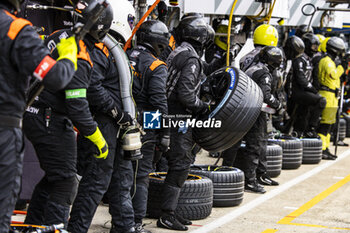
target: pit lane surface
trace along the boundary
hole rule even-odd
[[[274,187],[264,186],[267,191],[265,194],[256,194],[245,192],[243,203],[237,207],[213,208],[211,215],[204,220],[194,221],[188,232],[199,233],[211,232],[226,233],[290,233],[294,232],[303,233],[335,233],[350,232],[350,147],[338,147],[338,159],[334,161],[322,160],[318,165],[302,165],[299,169],[293,170],[283,170],[280,176],[275,179],[281,184]],[[108,212],[108,207],[100,205],[90,228],[89,233],[96,233],[109,232],[110,222],[110,216]],[[155,233],[168,232],[177,232],[165,229],[157,228],[155,219],[144,219],[145,228]],[[216,159],[208,157],[207,153],[203,152],[197,157],[196,164],[213,164]],[[346,138],[345,142],[350,144],[350,139]],[[330,147],[330,151],[334,152],[334,147]]]

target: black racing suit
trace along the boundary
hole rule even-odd
[[[168,108],[165,89],[167,73],[167,69],[165,63],[157,59],[146,46],[139,45],[128,52],[130,62],[133,67],[134,71],[133,94],[140,116],[143,116],[143,112],[148,111],[158,111],[163,114],[168,114]],[[143,156],[143,158],[133,163],[135,169],[137,169],[136,184],[136,190],[131,191],[134,196],[132,200],[132,206],[134,213],[134,220],[136,224],[141,222],[146,215],[149,180],[149,174],[152,170],[153,160],[156,142],[158,137],[165,133],[169,133],[161,129],[156,130],[152,129],[145,129],[146,134],[142,138],[143,145],[141,149]],[[131,219],[124,214],[127,210],[121,210],[118,206],[114,206],[114,211],[110,211],[112,215],[112,223],[118,228],[126,230],[131,226],[126,225]]]
[[[320,85],[318,79],[318,73],[319,69],[318,68],[320,60],[325,56],[325,54],[321,52],[318,52],[312,57],[311,61],[313,69],[312,72],[312,83],[314,87],[318,90],[320,89]]]
[[[243,149],[244,158],[242,170],[243,170],[245,175],[245,179],[249,182],[255,181],[257,174],[258,176],[266,174],[267,168],[266,156],[267,138],[267,116],[265,112],[261,112],[258,118],[252,127],[244,137],[244,139],[246,142],[246,146],[244,150]],[[277,109],[281,108],[281,104],[279,100],[273,96],[275,85],[275,81],[269,70],[266,65],[261,63],[257,63],[256,65],[250,67],[245,73],[254,80],[262,90],[265,103],[272,108]]]
[[[180,114],[185,115],[191,115],[196,116],[207,111],[208,105],[199,99],[200,84],[203,76],[203,72],[202,63],[197,53],[190,43],[184,42],[170,54],[167,61],[169,72],[167,87],[168,100],[169,112],[170,115]],[[194,162],[194,157],[191,153],[191,149],[193,144],[192,137],[192,128],[177,128],[171,128],[170,150],[165,154],[168,161],[169,168],[162,191],[162,203],[161,207],[163,214],[174,214],[177,204],[180,191],[188,175],[191,163]],[[172,82],[172,80],[177,80],[177,82]]]
[[[247,70],[253,65],[259,62],[259,54],[263,46],[258,45],[254,45],[257,47],[250,52],[244,56],[240,59],[240,69],[245,72]]]
[[[122,104],[121,101],[119,79],[118,71],[113,56],[103,44],[99,43],[93,51],[91,57],[94,66],[92,71],[91,82],[87,91],[87,95],[91,111],[108,145],[109,151],[108,155],[106,159],[98,159],[93,156],[95,152],[95,146],[91,141],[78,134],[77,147],[78,145],[78,172],[82,177],[79,183],[78,192],[73,204],[68,225],[68,231],[74,233],[82,233],[87,232],[90,226],[97,207],[108,188],[110,183],[114,167],[118,167],[119,164],[123,162],[121,157],[122,153],[118,150],[122,149],[117,141],[117,136],[119,128],[116,121],[111,115],[113,108],[121,108]],[[113,182],[123,183],[123,180],[119,179]]]
[[[292,65],[293,69],[292,88],[292,100],[293,104],[290,105],[296,107],[294,124],[294,130],[300,134],[306,131],[315,130],[318,125],[320,116],[326,104],[326,100],[322,96],[318,94],[318,90],[313,86],[312,73],[312,66],[310,58],[304,53],[299,57],[294,59]]]
[[[54,224],[63,223],[67,224],[69,211],[69,208],[74,198],[77,184],[76,175],[76,168],[77,152],[75,135],[73,124],[83,136],[92,135],[96,130],[97,124],[92,118],[86,97],[86,91],[89,85],[92,66],[89,53],[95,45],[87,38],[79,43],[80,50],[78,56],[78,68],[73,78],[63,90],[54,92],[46,89],[39,95],[39,97],[27,111],[24,116],[24,131],[28,139],[32,142],[39,160],[41,168],[45,171],[45,175],[42,179],[36,186],[32,196],[25,222],[29,224]],[[63,30],[55,33],[46,40],[47,46],[53,50],[60,38],[68,37],[71,31]],[[54,49],[53,56],[56,53]]]
[[[0,104],[2,111],[0,115],[0,185],[1,192],[0,199],[0,232],[8,232],[12,212],[18,195],[20,183],[20,177],[22,172],[23,144],[23,136],[21,128],[22,117],[26,107],[26,98],[25,94],[28,88],[29,77],[34,74],[39,80],[43,80],[44,85],[52,90],[57,90],[64,87],[71,79],[74,73],[74,64],[70,61],[66,59],[57,62],[49,57],[50,53],[31,26],[30,22],[23,19],[17,18],[11,13],[11,9],[1,1],[0,6],[0,52]],[[40,72],[44,63],[48,65],[46,71],[48,72]]]

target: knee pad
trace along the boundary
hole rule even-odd
[[[75,197],[77,192],[78,182],[77,178],[74,176],[75,177],[71,177],[61,180],[52,182],[52,190],[50,195],[51,197],[50,199],[55,202],[64,205],[71,205]]]
[[[321,97],[319,101],[319,106],[322,110],[323,109],[326,107],[327,102],[326,98],[322,97]]]

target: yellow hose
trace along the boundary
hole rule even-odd
[[[276,1],[277,0],[274,0],[274,2],[271,8],[270,7],[270,11],[268,15],[268,20],[267,24],[269,24],[272,14]]]
[[[276,1],[277,0],[274,0],[273,4],[271,6],[270,4],[269,10],[265,17],[262,18],[257,20],[256,18],[261,15],[261,13],[265,8],[262,9],[262,10],[259,14],[255,16],[249,17],[247,18],[254,20],[259,23],[260,22],[268,21],[267,25],[268,24],[269,24],[272,14]]]
[[[227,35],[228,39],[227,37],[227,50],[226,57],[227,55],[226,60],[226,66],[229,66],[230,64],[230,40],[231,34],[232,18],[234,9],[236,4],[238,0],[234,0],[231,10],[229,18],[228,32]]]

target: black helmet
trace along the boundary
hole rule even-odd
[[[208,36],[208,28],[207,24],[204,19],[205,18],[201,18],[194,16],[189,16],[180,21],[180,22],[177,28],[176,27],[176,32],[181,42],[185,41],[193,45],[193,46],[202,50],[207,40]]]
[[[204,16],[200,13],[196,12],[188,12],[190,13],[186,13],[181,17],[181,21],[182,20],[188,17],[194,17],[201,18]]]
[[[101,41],[109,31],[113,18],[113,10],[110,4],[108,4],[108,7],[104,10],[100,16],[97,21],[90,30],[89,34],[97,41]],[[101,0],[79,0],[77,4],[76,3],[75,11],[79,13],[82,16],[78,18],[80,23],[81,21],[84,25],[88,21],[91,16],[92,15],[96,13],[94,10],[96,6],[96,5],[101,3]]]
[[[345,44],[343,40],[341,38],[337,37],[331,37],[327,42],[326,47],[327,53],[334,57],[335,58],[337,56],[344,56],[345,50]]]
[[[317,51],[318,53],[318,48],[320,44],[319,38],[314,34],[310,33],[307,33],[302,36],[302,39],[305,45],[305,53],[311,58]]]
[[[296,29],[295,34],[295,36],[297,36],[301,38],[304,34],[309,33],[314,33],[314,32],[312,27],[308,27],[308,25],[303,24],[305,25],[301,25]]]
[[[277,47],[273,46],[266,46],[260,51],[259,56],[261,62],[267,64],[270,70],[271,71],[278,67],[280,67],[282,63],[284,58],[284,54],[282,50]]]
[[[16,11],[20,11],[20,5],[25,1],[23,0],[4,0],[6,1],[12,5],[16,10]]]
[[[293,59],[300,56],[300,55],[304,53],[305,47],[303,40],[296,36],[292,36],[287,39],[284,49],[286,56],[287,59]]]
[[[169,42],[169,33],[168,29],[164,23],[160,21],[154,20],[148,20],[150,21],[146,21],[141,25],[136,34],[137,38],[137,43],[145,46],[149,49],[155,54],[153,55],[159,56],[164,49],[168,46]]]
[[[207,39],[204,46],[206,47],[204,48],[208,48],[214,41],[215,36],[215,32],[213,28],[208,24],[207,25],[208,32]]]

